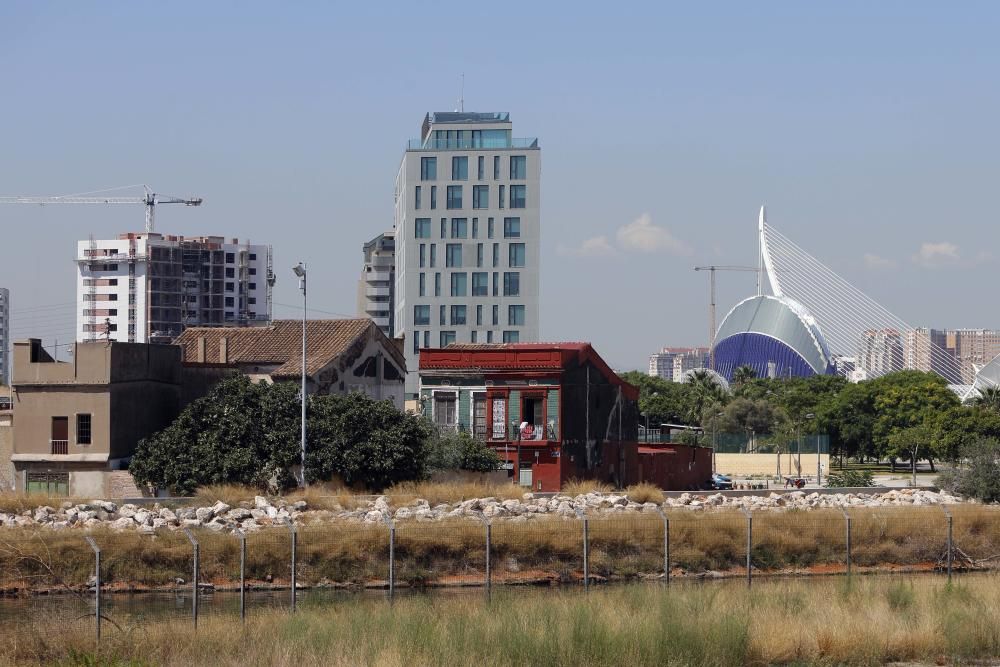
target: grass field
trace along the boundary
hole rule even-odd
[[[0,665],[267,665],[305,667],[316,665],[368,665],[388,667],[418,665],[658,665],[715,667],[761,665],[879,665],[892,661],[940,665],[1000,655],[1000,579],[988,574],[950,584],[939,578],[866,577],[849,579],[785,580],[758,583],[749,589],[736,583],[666,585],[642,584],[591,590],[536,590],[494,595],[489,603],[481,596],[407,596],[392,603],[362,598],[301,609],[295,614],[272,610],[250,617],[244,626],[234,617],[205,617],[195,632],[188,620],[144,621],[122,619],[118,629],[106,623],[101,648],[96,653],[91,622],[9,620],[0,634]]]
[[[756,574],[830,574],[846,570],[846,517],[836,509],[755,512],[753,517],[751,562]],[[856,572],[868,568],[925,570],[942,568],[947,550],[947,516],[940,506],[863,508],[851,509],[851,560]],[[395,531],[395,579],[402,587],[483,585],[486,553],[485,526],[473,517],[432,522],[399,521]],[[580,582],[583,576],[583,521],[548,517],[524,522],[494,521],[490,535],[493,583]],[[389,532],[384,524],[336,522],[300,526],[297,538],[297,582],[303,586],[381,586],[388,578]],[[0,594],[83,589],[93,574],[94,557],[80,530],[0,529]],[[177,579],[191,580],[193,548],[184,533],[162,530],[155,535],[126,532],[95,531],[90,533],[102,551],[101,581],[112,590],[174,587]],[[671,576],[742,575],[746,564],[747,520],[741,512],[668,510]],[[664,522],[656,512],[596,516],[589,520],[589,572],[597,580],[622,581],[661,577],[664,569]],[[1000,566],[1000,506],[958,505],[952,507],[955,569],[989,569]],[[291,532],[278,526],[247,535],[246,577],[251,586],[288,586],[291,572]],[[201,580],[223,589],[239,586],[240,542],[232,535],[198,529]]]

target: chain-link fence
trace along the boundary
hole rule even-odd
[[[349,592],[367,591],[390,597],[400,592],[435,587],[492,589],[497,586],[570,584],[586,586],[615,581],[669,581],[673,578],[744,577],[749,584],[756,576],[914,571],[947,573],[993,569],[1000,566],[1000,507],[969,504],[946,506],[905,506],[759,511],[656,509],[640,512],[587,513],[582,507],[563,515],[529,515],[493,520],[477,512],[434,521],[411,518],[393,521],[385,513],[378,522],[327,522],[294,527],[285,525],[236,534],[200,529],[80,532],[69,529],[0,529],[0,621],[13,627],[43,617],[69,627],[81,624],[96,633],[130,630],[159,619],[188,619],[196,629],[199,617],[209,614],[239,619],[268,610],[324,604]]]

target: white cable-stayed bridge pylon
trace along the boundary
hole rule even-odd
[[[763,206],[759,220],[760,264],[773,296],[789,298],[801,304],[814,319],[834,358],[855,358],[855,369],[863,372],[862,377],[871,377],[906,369],[913,369],[936,372],[951,383],[963,383],[961,364],[929,328],[915,328],[884,307],[767,223]]]

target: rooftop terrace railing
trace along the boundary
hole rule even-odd
[[[511,149],[533,149],[538,148],[538,137],[526,137],[497,140],[486,139],[480,140],[437,140],[429,137],[425,140],[411,139],[408,143],[407,150],[413,151],[426,150],[470,150]]]

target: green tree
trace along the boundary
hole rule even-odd
[[[936,481],[941,488],[964,497],[992,503],[1000,502],[1000,441],[993,439],[983,439],[965,446],[961,453],[962,465],[939,475]]]
[[[936,422],[940,415],[960,406],[958,398],[949,388],[945,379],[935,374],[918,371],[903,371],[886,375],[871,381],[871,387],[874,392],[875,417],[872,432],[874,445],[880,456],[888,456],[894,460],[905,448],[900,450],[902,436],[898,432],[921,427],[919,431],[911,431],[908,435],[912,440],[929,438],[920,450],[931,464],[933,471],[933,460],[938,457]],[[897,438],[893,444],[889,439],[895,432]],[[907,451],[917,451],[913,448]]]
[[[685,416],[687,424],[703,426],[707,415],[713,414],[722,408],[727,403],[729,396],[716,377],[711,371],[704,369],[698,369],[693,371],[685,383],[689,401],[687,406],[688,412]]]
[[[996,413],[1000,413],[1000,386],[993,386],[983,388],[979,391],[979,395],[970,400],[970,404],[976,407],[982,408]]]
[[[754,435],[772,433],[783,419],[780,409],[767,400],[738,397],[732,400],[722,409],[721,416],[717,417],[711,415],[707,417],[706,421],[711,420],[710,424],[720,431],[742,432],[746,435],[748,443],[752,442]]]
[[[476,472],[488,472],[499,469],[501,461],[495,450],[474,439],[469,433],[437,428],[428,421],[426,425],[431,435],[427,440],[425,462],[427,476],[434,472],[452,470],[464,470]]]
[[[734,369],[732,377],[732,385],[735,393],[740,394],[743,386],[757,377],[756,373],[752,367],[748,365],[742,365]]]

